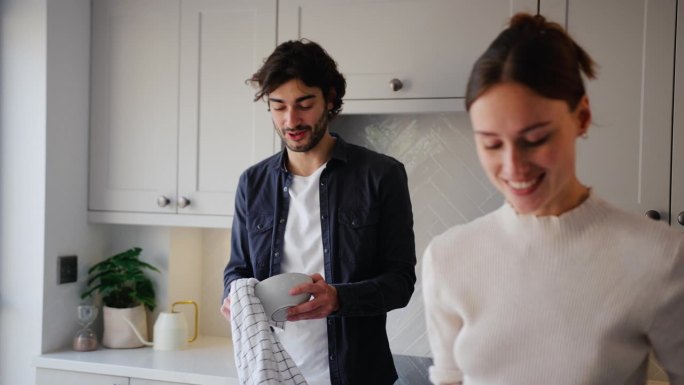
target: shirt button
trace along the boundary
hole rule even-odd
[[[288,187],[283,187],[283,192],[287,192],[288,191]]]
[[[279,252],[277,250],[274,254],[275,257],[278,257],[279,256]]]
[[[325,181],[321,181],[320,184],[321,186],[325,186]]]
[[[328,253],[328,249],[326,247],[324,250],[324,253],[328,254],[326,253]]]
[[[351,224],[353,225],[351,226],[356,226],[357,225],[357,221],[356,220],[352,220]]]
[[[286,219],[282,218],[279,220],[279,224],[280,222],[281,224],[285,222],[285,220]]]
[[[327,217],[327,215],[323,214],[322,216],[321,214],[321,219],[325,220]]]
[[[264,227],[260,224],[259,224],[256,226],[257,230],[260,230]]]
[[[333,320],[332,319],[328,319],[327,323],[329,324],[327,325],[333,325]]]
[[[330,355],[329,357],[330,361],[334,361],[335,360],[335,356],[334,355]]]

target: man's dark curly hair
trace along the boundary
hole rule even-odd
[[[321,46],[314,42],[303,39],[284,42],[278,46],[275,50],[265,61],[263,66],[246,81],[259,89],[255,94],[255,101],[263,98],[285,83],[293,79],[299,79],[308,86],[321,88],[325,102],[332,102],[332,108],[329,112],[329,118],[333,118],[341,111],[346,88],[346,81],[342,74],[338,71],[336,63]]]

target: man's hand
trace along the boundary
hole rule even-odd
[[[230,314],[231,316],[230,309],[231,302],[230,300],[230,296],[227,296],[223,301],[223,303],[220,309],[221,314],[229,321],[230,321]]]
[[[299,320],[324,318],[333,312],[339,310],[339,301],[336,289],[332,286],[328,285],[320,274],[312,274],[313,283],[299,285],[290,290],[289,295],[297,295],[303,293],[309,293],[314,297],[311,300],[295,307],[288,309],[287,321],[295,321]]]

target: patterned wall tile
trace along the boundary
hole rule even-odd
[[[346,140],[394,157],[403,163],[407,171],[413,208],[416,243],[418,281],[415,292],[407,307],[389,312],[387,329],[393,353],[417,356],[430,356],[430,351],[426,333],[420,274],[422,254],[432,238],[455,225],[467,222],[495,209],[501,205],[502,199],[495,189],[491,186],[478,161],[468,116],[464,113],[446,113],[440,114],[374,115],[341,115],[331,123],[330,130],[339,134]]]
[[[658,363],[652,353],[649,357],[648,376],[648,380],[660,381],[664,382],[668,381],[668,376],[662,368]]]

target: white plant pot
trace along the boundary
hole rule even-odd
[[[103,306],[104,322],[104,333],[102,343],[106,348],[136,348],[144,346],[128,323],[124,321],[124,317],[128,319],[138,330],[144,339],[148,340],[146,312],[143,304],[133,308],[112,308],[107,306]]]

